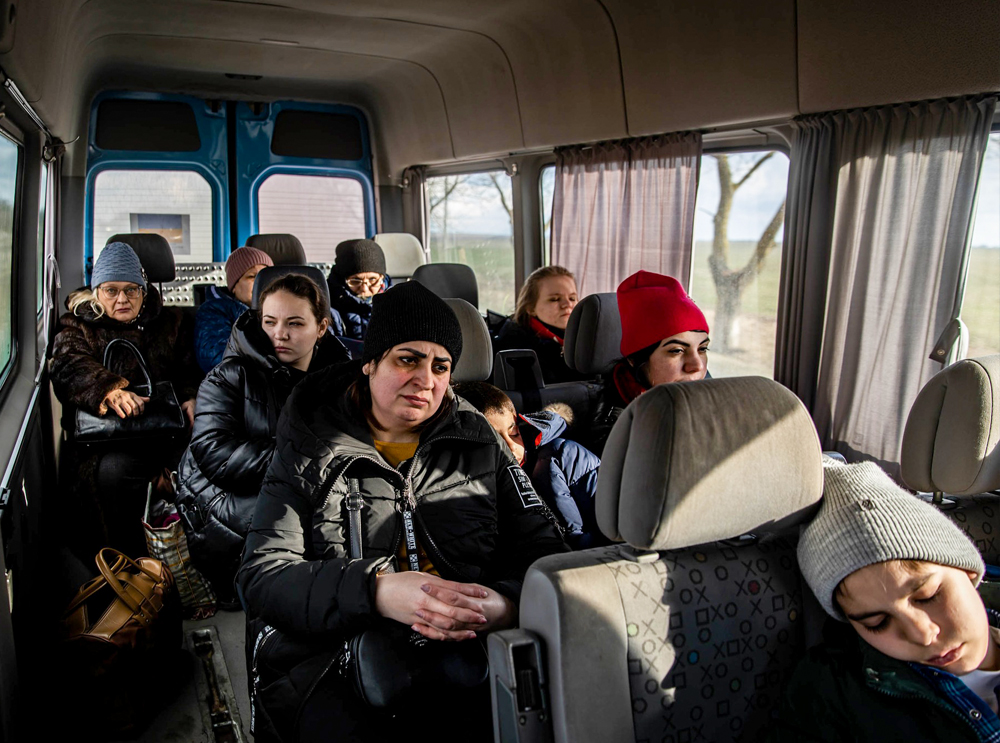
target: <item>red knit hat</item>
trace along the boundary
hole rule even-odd
[[[256,248],[244,246],[232,252],[225,265],[225,269],[228,289],[231,291],[246,272],[257,265],[273,266],[273,260],[268,254]]]
[[[710,331],[704,315],[677,280],[671,277],[641,270],[622,281],[617,290],[617,297],[622,329],[620,349],[623,356],[628,356],[673,335],[688,331]]]

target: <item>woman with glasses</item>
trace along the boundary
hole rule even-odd
[[[386,275],[385,257],[381,248],[374,240],[356,239],[342,242],[336,247],[336,259],[328,277],[333,313],[333,333],[339,337],[360,341],[364,340],[372,310],[372,298],[390,287],[391,281]]]
[[[195,359],[191,322],[176,308],[164,308],[155,287],[148,285],[138,257],[129,245],[117,241],[104,247],[95,263],[90,287],[77,290],[66,300],[69,311],[60,318],[60,329],[54,341],[50,370],[54,392],[65,408],[64,425],[71,430],[77,408],[99,416],[140,417],[148,400],[135,387],[144,381],[136,360],[127,352],[116,353],[105,368],[104,350],[113,339],[126,339],[140,349],[153,381],[170,381],[189,422],[193,421],[197,388],[201,375]],[[113,451],[80,448],[71,455],[75,467],[72,475],[73,506],[80,512],[71,514],[80,555],[89,561],[100,546],[115,546],[135,558],[146,551],[141,521],[147,484],[165,468],[173,469],[183,449],[120,446]]]

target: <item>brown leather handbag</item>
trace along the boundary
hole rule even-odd
[[[62,656],[77,695],[88,698],[89,690],[107,689],[110,682],[117,690],[116,694],[98,693],[102,710],[101,733],[110,735],[127,734],[140,729],[158,710],[149,697],[149,681],[175,664],[181,643],[182,624],[180,606],[172,574],[162,561],[146,557],[135,560],[112,548],[102,548],[94,558],[101,575],[83,584],[65,611],[62,620]]]

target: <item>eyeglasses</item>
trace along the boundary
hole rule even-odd
[[[373,289],[380,285],[383,281],[383,277],[380,276],[376,278],[366,279],[351,278],[346,281],[347,285],[352,289],[360,289],[366,286]]]
[[[134,300],[140,296],[142,292],[141,288],[137,286],[128,287],[124,289],[120,289],[116,287],[102,286],[98,289],[104,297],[110,300],[116,299],[120,293],[124,293],[125,297],[130,301]]]

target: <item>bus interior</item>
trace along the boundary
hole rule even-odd
[[[562,556],[528,573],[519,628],[490,641],[497,741],[757,740],[791,667],[817,635],[817,613],[794,563],[794,542],[757,542],[755,535],[815,506],[819,446],[854,461],[873,461],[942,501],[992,564],[1000,564],[1000,398],[1000,4],[992,0],[802,0],[674,2],[670,0],[172,0],[0,0],[0,514],[0,742],[26,740],[57,730],[102,739],[99,708],[91,720],[63,721],[51,681],[61,673],[59,646],[50,631],[70,597],[53,585],[90,578],[66,574],[54,536],[65,496],[63,410],[50,385],[47,363],[69,292],[88,284],[96,257],[112,238],[161,234],[172,249],[172,265],[145,268],[165,301],[191,316],[213,287],[225,285],[224,264],[232,250],[251,243],[328,272],[340,240],[373,237],[385,248],[393,281],[422,280],[442,297],[466,299],[479,311],[470,332],[510,315],[524,278],[542,265],[564,264],[576,273],[582,300],[565,353],[594,380],[562,389],[513,367],[494,370],[490,344],[476,346],[484,371],[521,406],[561,398],[586,409],[617,352],[617,308],[606,304],[619,281],[639,268],[678,276],[712,322],[711,376],[733,381],[723,397],[691,398],[690,418],[718,417],[727,435],[671,428],[670,446],[720,446],[689,483],[698,509],[669,525],[628,523],[648,512],[644,489],[675,497],[659,451],[645,451],[679,403],[651,394],[627,414],[634,439],[619,439],[601,487],[613,492],[621,545]],[[242,611],[183,623],[189,671],[138,740],[252,741]],[[961,408],[925,411],[923,424],[910,413],[931,378],[962,393]],[[971,381],[936,374],[971,363],[986,358]],[[963,486],[936,471],[948,467],[977,473]],[[905,462],[904,433],[924,447]],[[644,619],[639,593],[662,615]]]

